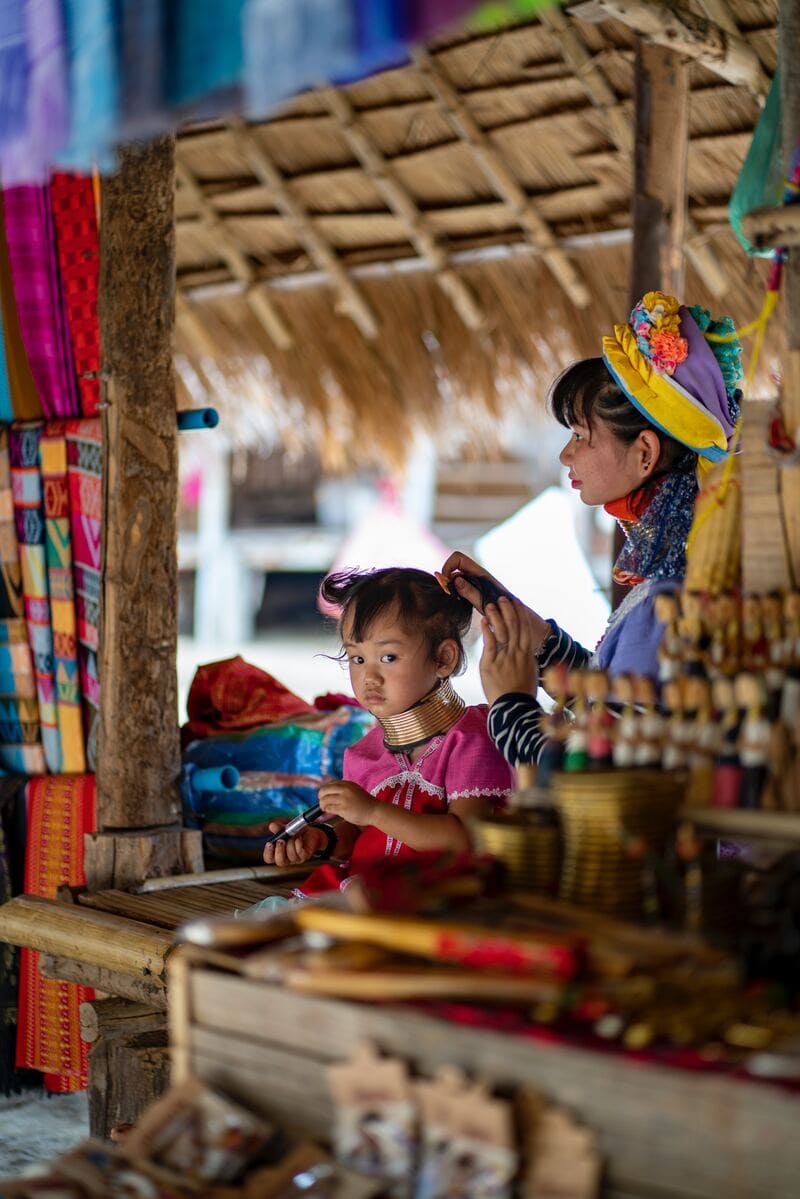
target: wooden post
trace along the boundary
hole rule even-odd
[[[177,719],[177,554],[176,550],[177,454],[176,409],[172,359],[175,271],[174,240],[174,140],[168,137],[152,144],[125,147],[118,171],[104,184],[101,235],[100,300],[104,418],[103,589],[99,662],[102,702],[97,774],[97,835],[87,839],[87,867],[99,886],[126,885],[146,877],[154,840],[159,843],[156,874],[184,869],[176,781],[180,764]],[[118,854],[117,831],[126,834]],[[126,878],[117,880],[120,864]]]
[[[635,59],[635,99],[634,186],[632,212],[633,235],[630,266],[630,295],[631,307],[649,290],[661,290],[682,298],[684,283],[684,251],[688,213],[686,177],[687,173],[689,94],[687,63],[670,50],[637,39]],[[612,587],[612,606],[616,608],[629,590],[614,583]],[[625,542],[619,527],[615,532],[614,555],[615,560]]]
[[[781,108],[783,160],[786,171],[790,169],[800,133],[800,58],[797,53],[800,42],[800,0],[780,0],[778,28],[778,59],[781,81]],[[794,245],[789,249],[784,271],[787,355],[783,364],[782,415],[786,429],[795,437],[800,426],[800,246]],[[800,467],[794,466],[781,470],[781,496],[792,586],[800,587]]]

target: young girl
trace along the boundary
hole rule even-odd
[[[336,855],[347,860],[345,868],[320,867],[303,885],[302,895],[336,887],[366,864],[387,858],[404,859],[429,850],[468,851],[470,841],[463,820],[489,811],[504,799],[512,787],[511,770],[488,736],[486,705],[467,706],[453,689],[450,678],[464,667],[463,637],[471,624],[471,604],[456,594],[447,594],[431,574],[415,569],[391,568],[368,572],[346,572],[327,576],[320,591],[325,600],[341,609],[339,628],[355,697],[379,722],[369,733],[344,753],[344,779],[323,784],[318,793],[324,815],[342,818],[336,829]],[[311,826],[290,840],[265,846],[264,861],[280,865],[304,862],[329,845],[325,831]],[[274,822],[269,829],[275,833],[283,826]]]
[[[551,398],[552,411],[571,436],[559,458],[584,503],[603,506],[620,523],[626,542],[614,568],[614,579],[631,590],[612,616],[594,656],[557,625],[508,597],[486,606],[481,676],[490,705],[489,729],[496,744],[513,763],[537,761],[545,743],[539,704],[524,680],[532,665],[583,668],[592,663],[612,676],[627,673],[658,677],[657,652],[664,628],[655,611],[658,595],[680,589],[686,567],[686,547],[699,480],[709,467],[726,457],[739,413],[740,346],[737,340],[719,342],[714,336],[730,337],[734,328],[730,317],[714,322],[703,308],[682,306],[674,296],[651,291],[635,306],[627,324],[614,326],[613,334],[602,339],[603,356],[575,363],[556,381]],[[458,592],[482,611],[479,589],[459,574],[484,575],[481,566],[457,551],[441,568]]]

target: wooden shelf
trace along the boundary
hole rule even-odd
[[[698,809],[684,812],[684,818],[701,830],[741,837],[750,837],[780,841],[800,841],[800,813],[781,812],[733,808],[719,808],[712,807]]]

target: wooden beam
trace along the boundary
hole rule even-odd
[[[559,7],[544,8],[540,16],[540,21],[554,30],[558,37],[562,55],[594,106],[605,114],[610,137],[622,156],[632,159],[634,147],[634,132],[632,124],[613,89],[571,22]],[[716,255],[691,218],[687,214],[685,251],[703,282],[716,298],[723,296],[729,290],[730,278]]]
[[[174,142],[167,138],[146,145],[134,144],[121,150],[119,170],[104,182],[100,258],[100,309],[104,406],[103,582],[99,662],[102,703],[97,762],[97,831],[171,827],[181,817],[177,785],[180,757],[177,717],[177,561],[175,515],[177,503],[177,432],[172,350],[174,307]]]
[[[574,304],[582,309],[590,303],[590,293],[575,267],[559,245],[554,234],[509,168],[503,156],[484,129],[480,126],[443,70],[426,49],[420,48],[413,52],[412,57],[430,92],[439,101],[462,141],[468,145],[485,176],[496,193],[505,203],[530,242],[540,250],[547,266]]]
[[[148,1005],[160,1010],[167,1010],[167,989],[164,977],[144,975],[140,977],[87,963],[65,956],[40,953],[38,966],[43,977],[80,984],[100,992]]]
[[[635,31],[647,42],[667,48],[701,64],[721,77],[738,86],[744,86],[763,102],[770,85],[756,54],[744,38],[724,30],[710,21],[686,9],[662,3],[657,0],[589,0],[568,9],[571,15],[591,23],[611,18],[618,20]]]
[[[354,283],[343,266],[337,254],[316,227],[306,209],[292,193],[291,186],[266,152],[253,129],[237,118],[230,126],[236,135],[238,149],[257,179],[269,189],[276,205],[317,267],[325,272],[339,297],[338,310],[350,317],[365,338],[372,339],[378,337],[379,329],[377,317],[361,291]]]
[[[237,244],[217,212],[204,193],[193,173],[183,164],[176,162],[175,174],[180,185],[190,197],[209,235],[209,241],[227,264],[233,276],[245,284],[248,303],[273,342],[280,350],[287,350],[293,346],[292,335],[283,317],[259,284],[249,259]]]
[[[800,0],[779,0],[778,63],[780,72],[782,147],[785,170],[790,171],[800,136]],[[796,437],[800,428],[800,246],[795,245],[789,249],[784,269],[784,288],[787,349],[782,366],[781,408],[784,424],[789,433]],[[793,587],[800,587],[800,465],[781,470],[781,498],[789,557],[789,566]]]
[[[479,330],[485,326],[486,318],[478,300],[470,287],[453,269],[447,251],[413,198],[394,172],[391,165],[358,118],[351,103],[341,90],[326,88],[322,93],[345,138],[367,174],[379,190],[390,209],[404,221],[410,240],[420,254],[430,261],[437,283],[448,297],[459,316],[470,330]]]

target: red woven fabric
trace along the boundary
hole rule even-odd
[[[84,835],[96,828],[95,797],[95,779],[93,775],[42,776],[29,781],[26,791],[27,827],[24,889],[26,894],[54,899],[59,885],[81,886],[85,884],[84,865]],[[46,979],[39,974],[39,952],[23,948],[21,957],[16,1065],[44,1071],[46,1089],[64,1093],[86,1088],[87,1082],[87,1044],[80,1038],[79,1003],[95,998],[93,990],[73,984]]]
[[[98,313],[99,261],[99,240],[93,182],[90,176],[55,173],[51,181],[51,197],[62,286],[70,337],[72,343],[81,410],[86,417],[96,414],[99,396],[100,345]]]
[[[223,732],[242,731],[298,716],[317,715],[316,710],[284,686],[272,676],[237,656],[233,658],[200,666],[192,682],[187,703],[188,722],[185,727],[193,736],[201,737]]]

